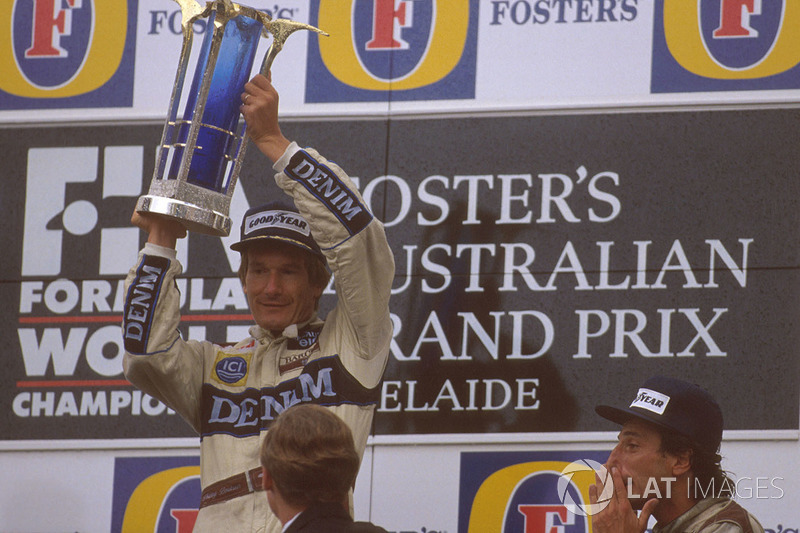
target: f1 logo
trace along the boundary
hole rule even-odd
[[[70,184],[91,183],[97,180],[99,153],[99,147],[65,147],[59,148],[31,148],[28,153],[28,159],[22,263],[22,276],[53,276],[61,274],[64,232],[77,236],[87,235],[97,227],[99,218],[98,208],[92,202],[82,199],[67,201],[70,196],[67,191]],[[106,147],[104,151],[103,198],[123,196],[137,197],[142,191],[143,146],[126,146],[122,147]],[[103,228],[100,232],[100,274],[122,274],[127,272],[131,258],[135,256],[139,246],[139,233],[137,228]]]
[[[81,8],[81,0],[67,0],[63,1],[49,0],[33,0],[33,11],[32,44],[25,52],[25,58],[42,58],[67,57],[67,51],[59,45],[61,36],[70,35],[72,28],[72,15],[71,10]],[[62,3],[66,8],[62,8]]]
[[[750,24],[750,16],[761,14],[761,0],[722,0],[720,7],[720,25],[713,33],[713,38],[754,38],[759,36],[758,31],[752,28]]]

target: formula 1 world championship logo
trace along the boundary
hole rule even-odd
[[[0,73],[0,110],[9,109],[99,107],[128,107],[132,105],[136,22],[138,0],[10,0],[0,13]]]
[[[472,99],[475,95],[475,82],[478,12],[478,0],[453,1],[433,0],[422,2],[411,0],[312,0],[310,23],[328,32],[330,37],[310,40],[307,65],[306,102],[356,102],[404,100]]]
[[[797,30],[800,25],[800,2],[791,0],[657,0],[655,11],[651,89],[653,93],[709,91],[800,89],[800,34]]]

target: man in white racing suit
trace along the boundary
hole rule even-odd
[[[202,498],[194,531],[279,532],[282,525],[272,513],[261,490],[259,451],[262,436],[279,412],[297,403],[316,403],[331,409],[351,427],[359,455],[363,456],[392,339],[392,327],[388,306],[395,264],[381,223],[371,214],[346,173],[311,149],[303,150],[283,136],[278,125],[278,95],[268,78],[258,75],[245,86],[241,108],[251,140],[274,164],[276,184],[291,197],[295,206],[274,204],[249,209],[241,224],[241,240],[231,247],[242,253],[240,276],[255,323],[248,338],[231,347],[182,339],[177,328],[180,321],[180,296],[174,280],[183,269],[176,259],[175,242],[187,233],[178,222],[158,215],[134,213],[132,223],[149,233],[147,242],[129,276],[123,326],[125,375],[132,383],[178,412],[200,434]],[[329,279],[326,263],[334,275],[338,302],[324,321],[317,316],[318,301]]]

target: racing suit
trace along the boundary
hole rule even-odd
[[[232,476],[259,468],[261,435],[279,413],[295,403],[310,402],[327,406],[344,420],[352,430],[357,450],[363,455],[379,393],[379,386],[388,358],[393,330],[388,306],[395,263],[381,223],[371,215],[348,175],[311,149],[300,150],[294,142],[274,165],[276,183],[293,199],[298,210],[306,218],[334,276],[338,303],[324,321],[315,316],[306,323],[289,326],[278,337],[256,325],[249,328],[250,337],[230,348],[203,341],[183,341],[177,329],[180,320],[179,295],[174,279],[182,271],[174,250],[147,244],[128,276],[123,331],[125,345],[124,368],[126,377],[137,387],[174,409],[201,435],[201,483],[204,490]],[[279,532],[282,526],[270,510],[264,492],[253,492],[200,508],[194,531]]]
[[[653,529],[653,533],[764,533],[764,529],[756,519],[737,503],[727,498],[707,498],[700,501],[682,515],[663,527],[657,524]]]

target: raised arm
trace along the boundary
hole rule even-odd
[[[281,133],[278,121],[278,113],[279,97],[276,90],[268,79],[262,75],[258,75],[245,85],[245,91],[242,95],[242,104],[240,109],[247,125],[247,134],[260,151],[266,155],[273,163],[277,162],[291,142]]]
[[[278,94],[268,79],[259,75],[246,85],[242,98],[242,110],[250,137],[259,149],[274,162],[273,168],[278,172],[275,181],[293,200],[298,209],[311,226],[312,234],[323,252],[334,275],[339,302],[336,310],[327,318],[347,322],[358,340],[353,352],[362,360],[383,359],[388,355],[392,329],[388,305],[394,273],[394,260],[381,222],[374,217],[350,178],[339,166],[323,157],[313,149],[302,149],[284,137],[278,124]]]
[[[132,225],[137,226],[148,234],[147,242],[153,244],[168,248],[174,249],[178,239],[186,237],[187,232],[184,226],[177,220],[153,213],[142,212],[134,211],[131,220]]]

